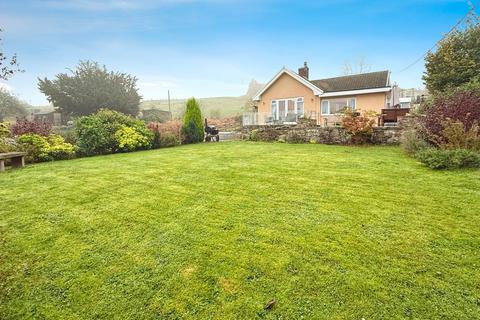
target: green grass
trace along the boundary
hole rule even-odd
[[[432,171],[406,156],[396,147],[352,147],[234,142],[184,146],[175,148],[40,164],[0,174],[0,318],[99,319],[259,318],[306,319],[479,319],[480,313],[480,171]],[[272,311],[265,311],[262,306],[271,299],[278,301]]]

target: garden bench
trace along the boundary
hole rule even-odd
[[[24,152],[10,152],[6,153],[0,153],[0,172],[5,171],[5,162],[7,159],[11,159],[11,165],[13,168],[24,167],[25,163],[25,157],[26,153]]]

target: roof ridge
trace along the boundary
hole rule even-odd
[[[380,70],[382,71],[377,71],[362,73],[355,74],[349,75],[341,76],[326,78],[312,80],[308,80],[312,82],[315,81],[322,81],[326,80],[342,78],[346,78],[350,77],[366,75],[371,74],[377,73],[390,72],[389,70]]]

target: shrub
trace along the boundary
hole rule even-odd
[[[10,124],[6,122],[0,122],[0,138],[2,138],[6,137],[10,135]]]
[[[198,102],[193,98],[192,98],[187,101],[185,114],[184,116],[182,129],[183,143],[196,143],[204,141],[204,126],[202,116]]]
[[[414,129],[408,129],[403,132],[400,141],[402,149],[408,154],[412,156],[425,149],[429,147],[428,143],[421,134],[420,132]]]
[[[428,148],[417,153],[416,157],[423,163],[427,166],[432,169],[445,169],[468,168],[480,168],[480,154],[470,150],[461,149],[451,150],[440,149],[432,148]]]
[[[73,158],[75,154],[75,147],[72,145],[64,141],[63,137],[56,135],[50,135],[49,137],[45,137],[35,134],[25,134],[18,137],[18,142],[21,146],[23,151],[27,152],[27,162],[37,162],[69,159]]]
[[[248,139],[251,141],[258,141],[259,139],[258,134],[259,130],[257,129],[252,129],[250,133]]]
[[[160,139],[159,141],[160,147],[168,147],[177,146],[181,144],[181,142],[179,136],[172,133],[167,132],[165,133],[160,135]]]
[[[142,132],[138,131],[135,127],[131,127],[123,126],[115,132],[115,137],[118,145],[118,149],[122,151],[132,151],[142,149],[147,149],[151,144],[151,138],[147,135],[142,134]]]
[[[176,120],[172,120],[164,123],[151,123],[147,126],[154,134],[153,138],[152,147],[155,148],[176,146],[181,144],[181,135],[182,125],[180,121]]]
[[[21,148],[18,144],[15,139],[11,138],[3,137],[5,138],[0,138],[0,153],[4,153],[16,151],[20,151],[22,149]]]
[[[75,148],[72,144],[65,142],[64,138],[60,135],[52,134],[47,138],[48,146],[43,152],[44,161],[59,160],[64,160],[73,158],[75,155]]]
[[[147,126],[149,130],[153,133],[152,144],[152,149],[157,149],[161,147],[160,136],[160,124],[155,122],[152,122],[147,125]]]
[[[36,134],[42,136],[49,136],[52,131],[52,124],[48,122],[44,121],[38,121],[36,120],[32,121],[25,119],[17,119],[16,123],[11,126],[11,133],[15,136],[19,136],[25,134]]]
[[[76,145],[76,141],[75,128],[70,126],[71,127],[67,127],[55,128],[53,131],[53,133],[57,134],[63,137],[65,141],[66,142],[71,144]]]
[[[85,116],[78,119],[75,124],[75,132],[79,155],[86,155],[107,154],[122,151],[128,151],[140,149],[146,149],[150,147],[153,137],[152,132],[148,129],[143,121],[134,118],[118,112],[106,109],[102,109],[95,114],[89,116]],[[134,138],[137,142],[127,141],[129,137],[126,137],[127,131],[135,135],[141,135],[141,138],[138,137]],[[120,135],[124,144],[120,147],[119,142]],[[116,134],[118,130],[123,130],[123,133]],[[125,127],[133,129],[125,131]]]
[[[79,154],[84,155],[92,155],[113,152],[114,143],[114,139],[111,139],[111,134],[106,125],[102,122],[100,118],[93,116],[86,116],[78,119],[75,123],[75,133]]]
[[[363,144],[371,141],[373,133],[373,129],[376,122],[376,113],[372,111],[363,112],[363,113],[346,108],[343,113],[342,120],[342,126],[351,136],[351,140],[353,144]]]
[[[203,141],[203,133],[201,136],[200,134],[197,126],[194,120],[190,120],[187,124],[182,127],[182,131],[183,143],[188,144],[193,143],[197,143]]]
[[[475,151],[480,152],[480,131],[479,124],[475,123],[467,130],[463,123],[459,121],[455,121],[448,119],[443,122],[443,128],[442,135],[444,139],[444,142],[441,147],[448,149],[466,149]]]
[[[48,142],[46,138],[37,134],[33,134],[27,133],[29,134],[24,134],[19,137],[17,141],[22,147],[22,148],[27,154],[26,158],[27,162],[38,162],[43,160],[42,154],[44,149],[45,151],[48,147]]]
[[[471,91],[462,90],[456,92],[449,96],[435,99],[429,107],[425,111],[425,116],[423,119],[423,129],[424,133],[430,142],[437,146],[448,144],[448,138],[445,134],[454,133],[449,130],[445,131],[445,123],[449,121],[455,123],[459,122],[463,125],[465,133],[469,132],[475,125],[480,123],[480,91],[475,90]]]

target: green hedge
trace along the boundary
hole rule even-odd
[[[480,168],[480,154],[470,150],[460,149],[448,150],[442,149],[428,148],[421,151],[416,154],[417,159],[423,163],[427,166],[432,169],[446,169],[469,168]]]

